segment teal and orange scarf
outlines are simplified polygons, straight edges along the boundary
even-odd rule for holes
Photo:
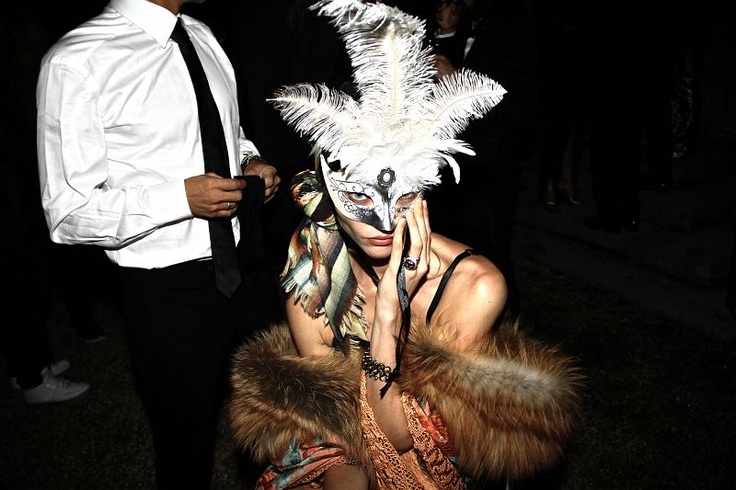
[[[343,349],[345,335],[351,335],[366,340],[367,323],[363,314],[364,295],[359,289],[349,261],[349,253],[334,215],[334,208],[323,186],[313,171],[304,171],[293,177],[291,189],[294,201],[304,210],[305,216],[292,237],[289,248],[287,262],[280,276],[282,288],[288,293],[295,288],[295,298],[309,315],[315,318],[324,313],[334,333],[337,348]]]

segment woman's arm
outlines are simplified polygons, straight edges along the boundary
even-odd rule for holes
[[[414,270],[405,269],[406,289],[410,298],[425,279],[429,269],[431,242],[431,233],[426,201],[419,198],[406,213],[405,218],[399,221],[394,231],[394,238],[392,252],[389,263],[377,287],[374,318],[370,333],[370,355],[377,362],[394,369],[396,365],[396,349],[402,320],[396,280],[399,269],[403,264],[404,233],[407,229],[411,243],[407,255],[419,258],[418,267]],[[399,383],[393,383],[382,397],[380,391],[385,387],[385,381],[368,377],[366,385],[367,389],[367,400],[372,409],[377,423],[389,440],[399,453],[409,450],[413,447],[413,441],[407,427],[407,423],[403,408]]]
[[[333,335],[329,325],[325,323],[325,319],[324,314],[314,318],[307,314],[299,302],[294,299],[295,290],[292,290],[287,297],[285,305],[285,309],[291,335],[294,343],[300,356],[304,357],[315,356],[323,356],[333,354],[332,341]]]
[[[447,285],[433,317],[431,328],[437,329],[442,339],[443,334],[449,336],[445,340],[458,351],[465,351],[471,349],[487,336],[502,314],[507,298],[507,288],[504,276],[488,259],[480,255],[475,255],[462,260]]]
[[[317,356],[328,356],[333,354],[332,342],[333,334],[329,326],[325,323],[324,316],[313,318],[309,316],[295,299],[293,290],[286,300],[286,313],[292,338],[301,357]],[[359,490],[368,489],[369,483],[367,472],[363,466],[355,464],[335,464],[327,469],[321,483],[324,490],[339,490],[348,488]],[[312,488],[309,484],[299,488]]]
[[[361,490],[369,488],[369,479],[366,470],[363,466],[340,464],[331,467],[326,471],[324,479],[322,481],[322,490],[343,490],[347,489],[354,490]]]
[[[462,261],[448,283],[434,316],[433,325],[437,325],[440,338],[446,334],[445,345],[458,352],[471,350],[486,338],[502,313],[507,297],[506,282],[501,272],[485,257],[476,255]],[[395,367],[395,352],[401,319],[395,284],[395,272],[389,265],[377,290],[375,317],[371,332],[371,355],[377,361],[391,367]],[[390,387],[383,397],[379,393],[385,382],[369,379],[367,385],[368,401],[372,408],[377,422],[396,449],[401,452],[411,449],[413,442],[409,433],[400,397],[401,380]],[[395,232],[400,237],[404,226],[409,230],[413,242],[408,255],[420,257],[420,268],[423,263],[425,268],[414,272],[406,271],[409,295],[424,281],[430,258],[431,237],[426,202],[409,212],[405,222],[399,224]],[[401,256],[400,244],[395,243],[396,249],[391,261]]]

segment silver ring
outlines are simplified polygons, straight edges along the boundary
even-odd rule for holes
[[[403,261],[403,267],[409,271],[413,271],[417,269],[420,259],[419,257],[406,257]]]
[[[227,202],[227,210],[230,210],[231,208],[232,203],[231,202]]]

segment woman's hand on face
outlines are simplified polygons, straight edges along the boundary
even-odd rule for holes
[[[400,269],[404,267],[406,289],[410,298],[429,271],[429,265],[431,233],[426,201],[419,197],[407,212],[404,217],[399,220],[394,231],[392,250],[388,265],[377,287],[374,325],[374,334],[378,330],[388,329],[391,335],[396,336],[400,325],[401,311],[397,287],[397,275]],[[403,255],[404,243],[403,235],[408,232],[410,243],[406,257]],[[416,268],[407,268],[405,258],[415,259]]]
[[[426,200],[418,198],[406,213],[404,218],[399,221],[394,232],[392,251],[388,266],[379,285],[379,291],[389,293],[389,288],[392,295],[396,298],[396,276],[402,266],[405,270],[407,292],[411,296],[428,272],[429,266],[431,239],[431,232]],[[411,269],[406,267],[405,258],[414,259],[417,268]],[[403,255],[405,233],[407,233],[410,242],[406,256]]]

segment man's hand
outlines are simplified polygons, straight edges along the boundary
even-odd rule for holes
[[[243,170],[243,175],[253,175],[261,177],[264,181],[265,189],[265,198],[264,202],[270,201],[278,190],[281,180],[277,173],[277,169],[268,163],[253,156],[249,161],[247,166]]]
[[[434,56],[436,73],[435,78],[438,79],[453,73],[457,70],[447,57],[441,54],[435,54]]]
[[[185,189],[190,209],[193,215],[200,218],[229,218],[236,212],[238,204],[242,198],[242,191],[247,185],[246,180],[240,179],[224,178],[214,173],[209,173],[202,175],[196,176],[185,179]]]

